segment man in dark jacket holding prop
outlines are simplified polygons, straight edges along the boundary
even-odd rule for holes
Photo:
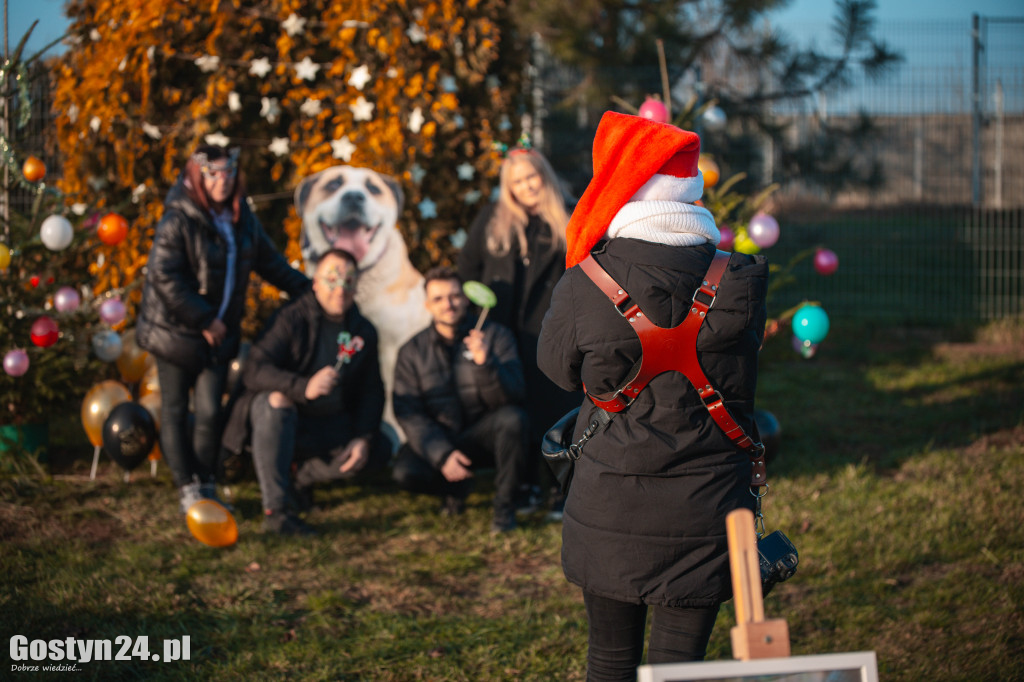
[[[395,370],[393,402],[395,415],[408,440],[399,452],[393,470],[394,478],[403,489],[446,497],[443,512],[460,514],[474,474],[482,463],[493,461],[496,472],[492,532],[505,532],[515,529],[514,497],[525,473],[527,450],[527,416],[521,406],[525,393],[525,383],[513,333],[505,326],[489,321],[476,330],[466,315],[469,302],[463,292],[461,278],[450,268],[434,268],[425,275],[426,305],[432,317],[432,324],[408,341],[399,351]]]
[[[309,534],[313,531],[292,510],[310,496],[312,485],[353,477],[357,473],[386,467],[391,448],[379,429],[385,396],[379,368],[376,330],[353,303],[357,279],[357,263],[350,253],[337,249],[326,252],[319,262],[313,280],[313,290],[280,311],[254,346],[245,362],[242,377],[246,391],[235,404],[222,441],[227,452],[239,454],[250,439],[253,459],[262,492],[266,529],[283,534]],[[289,500],[293,460],[298,500]]]
[[[702,659],[721,603],[731,595],[725,516],[735,508],[755,506],[749,489],[751,464],[717,425],[685,375],[671,370],[654,377],[629,406],[586,444],[576,467],[564,510],[562,564],[568,580],[582,588],[589,622],[588,680],[634,680],[643,651],[647,608],[653,608],[648,664]],[[590,253],[657,327],[675,327],[684,320],[721,237],[709,211],[694,204],[703,194],[703,178],[697,167],[700,142],[695,134],[642,118],[609,112],[601,120],[594,143],[594,177],[573,213],[568,230],[568,269],[556,289],[540,335],[538,365],[560,387],[602,396],[622,387],[642,353],[637,333],[578,265]],[[756,434],[753,416],[758,351],[764,335],[768,267],[763,256],[732,254],[697,340],[697,356],[704,373],[723,396],[726,407],[746,433]],[[584,398],[573,440],[578,441],[598,407]]]

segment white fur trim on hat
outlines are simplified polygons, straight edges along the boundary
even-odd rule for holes
[[[721,235],[712,215],[707,209],[691,204],[672,201],[632,201],[623,206],[614,217],[606,233],[607,238],[623,237],[639,239],[645,241],[676,246],[692,246],[708,243],[716,245],[721,241]]]
[[[645,201],[666,201],[690,203],[699,200],[703,194],[704,184],[703,175],[699,170],[695,177],[686,177],[682,178],[663,174],[654,174],[629,200],[630,202]]]

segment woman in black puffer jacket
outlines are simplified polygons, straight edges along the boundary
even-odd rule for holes
[[[243,178],[238,173],[238,149],[201,145],[189,159],[177,183],[168,194],[149,256],[136,333],[137,343],[156,358],[162,400],[160,446],[179,491],[182,513],[202,497],[216,499],[214,474],[220,439],[222,402],[229,362],[238,354],[245,297],[251,271],[294,297],[310,288],[308,277],[291,267],[274,246],[245,202]],[[187,423],[190,390],[193,394],[195,418],[193,436],[189,441]]]
[[[633,680],[643,652],[647,608],[654,608],[648,663],[702,660],[720,604],[731,596],[725,518],[734,508],[753,508],[749,460],[717,426],[684,374],[668,371],[654,378],[633,403],[587,444],[576,466],[564,513],[562,563],[567,578],[582,588],[589,621],[588,680]],[[593,251],[595,259],[658,327],[675,327],[685,319],[694,293],[713,258],[720,235],[709,211],[693,204],[702,194],[703,180],[696,166],[700,140],[692,133],[637,117],[607,113],[600,124],[594,146],[594,178],[573,214],[568,231],[568,270],[556,288],[539,340],[539,365],[546,374],[566,391],[586,387],[593,396],[611,393],[625,384],[641,355],[640,341],[629,324],[577,264]],[[756,434],[753,417],[758,351],[763,338],[768,267],[763,258],[733,253],[698,338],[698,358],[705,373],[724,397],[727,409],[748,434]],[[577,425],[576,441],[597,408],[585,398]]]

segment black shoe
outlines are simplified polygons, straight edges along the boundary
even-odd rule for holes
[[[556,487],[551,489],[549,501],[549,510],[545,518],[551,522],[559,522],[563,520],[564,512],[565,498],[560,489]]]
[[[524,484],[517,492],[515,502],[515,511],[517,515],[525,516],[537,512],[541,507],[542,498],[541,494],[541,490],[539,486]]]
[[[264,521],[264,530],[284,536],[312,536],[317,535],[317,531],[312,527],[293,514],[281,511],[266,511]]]
[[[517,526],[515,511],[511,509],[496,509],[494,515],[491,526],[491,531],[492,535],[496,535],[506,533],[515,530]]]
[[[455,517],[464,514],[466,507],[466,498],[452,495],[446,495],[443,500],[440,512],[442,516],[451,517]]]

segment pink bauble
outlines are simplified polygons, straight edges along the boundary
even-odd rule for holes
[[[30,332],[30,337],[33,343],[37,346],[45,348],[53,345],[58,340],[59,334],[58,324],[48,316],[42,315],[32,325]]]
[[[827,276],[832,274],[837,270],[839,262],[836,254],[832,251],[825,248],[821,248],[816,251],[814,259],[814,268],[820,275]]]
[[[54,306],[58,312],[73,312],[78,309],[81,301],[80,296],[76,290],[69,286],[62,286],[55,292],[54,299]]]
[[[25,350],[21,349],[14,349],[5,354],[3,361],[3,367],[5,372],[12,377],[19,377],[25,374],[29,367],[29,358]]]
[[[639,115],[650,120],[663,123],[667,123],[669,118],[668,111],[664,103],[659,100],[651,98],[647,98],[639,109]]]
[[[770,215],[763,213],[759,213],[753,217],[748,225],[748,234],[751,240],[761,248],[768,248],[774,245],[777,241],[779,237],[779,226],[776,220]]]
[[[723,224],[719,227],[721,236],[720,242],[718,248],[724,251],[731,251],[734,245],[735,235],[733,231],[728,226]]]
[[[126,309],[124,303],[118,298],[110,298],[103,302],[99,309],[99,317],[105,324],[114,325],[122,321],[126,315]]]

